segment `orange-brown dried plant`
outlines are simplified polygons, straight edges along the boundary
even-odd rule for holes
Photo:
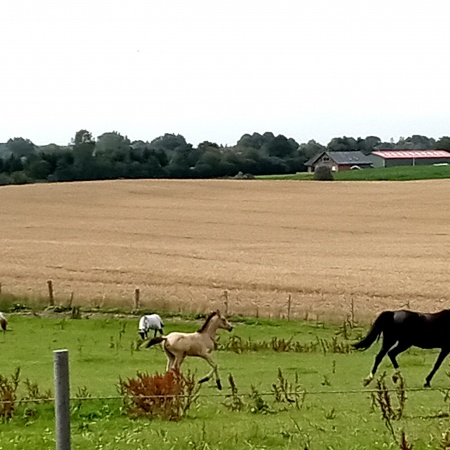
[[[160,418],[172,421],[177,421],[184,417],[188,410],[196,400],[198,396],[199,385],[196,382],[193,375],[188,372],[185,376],[175,369],[162,374],[151,375],[144,373],[137,373],[136,378],[130,378],[126,380],[119,379],[119,390],[124,400],[124,407],[127,414],[132,417],[139,417]]]

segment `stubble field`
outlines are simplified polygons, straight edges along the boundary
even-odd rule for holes
[[[352,301],[358,318],[372,318],[379,310],[403,307],[432,311],[449,307],[450,209],[447,204],[450,190],[450,180],[403,182],[331,182],[250,180],[150,180],[128,181],[118,181],[10,186],[0,188],[0,281],[3,293],[22,295],[30,301],[44,298],[47,294],[47,280],[53,279],[57,303],[66,303],[73,292],[75,305],[132,306],[135,287],[140,289],[142,307],[178,311],[204,311],[223,304],[227,292],[230,313],[278,317],[286,314],[288,296],[292,299],[291,316],[301,318],[313,316],[327,320],[348,315]]]

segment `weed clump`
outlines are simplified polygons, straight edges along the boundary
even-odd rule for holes
[[[119,391],[123,398],[124,402],[124,408],[127,414],[132,417],[137,417],[160,418],[171,421],[177,421],[183,418],[189,409],[198,398],[199,387],[192,374],[182,375],[178,370],[172,370],[162,374],[151,375],[138,372],[136,378],[125,380],[119,379]]]
[[[0,375],[0,419],[3,421],[9,421],[13,416],[16,406],[17,395],[16,392],[19,385],[20,375],[20,368],[17,368],[10,378]]]

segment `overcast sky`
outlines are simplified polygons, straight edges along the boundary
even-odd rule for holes
[[[206,140],[225,145],[234,144],[245,133],[269,131],[291,137],[300,143],[313,139],[326,145],[332,137],[376,135],[385,140],[419,134],[437,138],[450,134],[449,18],[450,4],[447,0],[160,0],[0,0],[0,143],[17,136],[27,138],[39,145],[50,143],[67,144],[78,129],[87,128],[96,137],[104,132],[116,130],[132,139],[152,140],[165,133],[181,134],[194,145]]]

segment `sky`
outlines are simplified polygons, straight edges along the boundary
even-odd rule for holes
[[[38,145],[52,143],[66,145],[79,129],[87,129],[96,137],[105,132],[117,131],[133,140],[149,141],[166,133],[182,134],[193,146],[206,140],[223,145],[234,145],[243,134],[268,131],[295,139],[299,144],[313,139],[325,145],[335,136],[363,137],[374,135],[385,141],[418,134],[436,138],[450,134],[450,106],[448,0],[125,0],[0,0],[0,143],[14,137],[28,138]]]

